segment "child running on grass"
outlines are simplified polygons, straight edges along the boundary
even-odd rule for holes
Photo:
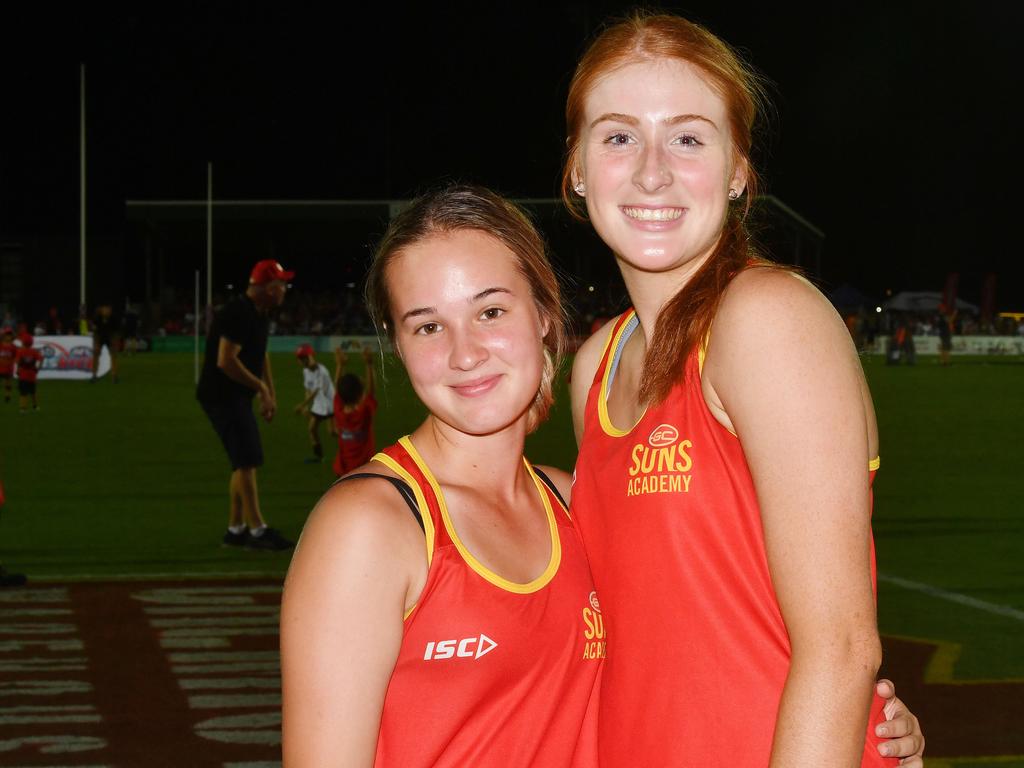
[[[308,344],[301,344],[296,351],[296,356],[302,368],[305,399],[295,407],[295,414],[308,414],[308,430],[313,452],[313,456],[306,459],[306,463],[320,463],[323,458],[323,448],[320,438],[320,424],[325,421],[330,422],[333,415],[333,407],[335,396],[335,387],[325,366],[316,362],[312,346]],[[334,434],[333,422],[330,424],[331,434]]]
[[[333,465],[335,474],[340,476],[367,462],[374,453],[373,417],[377,408],[377,402],[374,395],[375,386],[371,349],[362,347],[362,356],[366,366],[365,385],[358,375],[345,372],[347,356],[339,346],[335,351],[336,368],[335,373],[334,420],[338,441],[338,452]]]
[[[20,337],[21,347],[17,352],[15,360],[18,383],[20,412],[24,414],[28,409],[28,404],[31,399],[33,412],[39,410],[36,386],[38,372],[42,364],[42,356],[38,349],[33,348],[34,339],[32,335],[25,333]]]
[[[12,382],[17,348],[13,342],[13,333],[10,327],[4,327],[0,333],[0,380],[3,384],[4,396],[4,403],[10,402],[12,395]]]

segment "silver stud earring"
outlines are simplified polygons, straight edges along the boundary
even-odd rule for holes
[[[736,189],[730,188],[728,192],[728,198],[731,200],[735,200],[739,198],[740,194]]]
[[[585,191],[585,184],[582,182],[578,182],[573,188],[577,195],[583,196]]]

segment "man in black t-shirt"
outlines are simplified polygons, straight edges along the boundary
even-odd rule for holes
[[[207,337],[204,364],[195,395],[222,442],[231,463],[229,526],[222,540],[225,545],[254,549],[285,550],[295,545],[266,524],[260,512],[255,470],[264,463],[258,427],[253,412],[252,397],[258,396],[261,416],[269,422],[276,412],[276,398],[267,349],[270,310],[282,305],[287,289],[287,281],[295,276],[273,260],[263,260],[252,269],[247,293],[230,301],[215,314]]]

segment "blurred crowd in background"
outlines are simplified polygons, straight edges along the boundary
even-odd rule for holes
[[[984,319],[974,312],[959,310],[950,314],[942,308],[926,311],[900,311],[869,307],[849,308],[839,307],[858,349],[870,348],[876,337],[893,335],[900,327],[915,336],[944,336],[944,325],[952,336],[998,335],[1024,337],[1024,316],[998,316]],[[353,287],[344,289],[304,290],[296,287],[288,293],[285,303],[271,318],[271,334],[297,336],[357,336],[374,335],[375,331],[359,290]],[[192,335],[197,327],[193,302],[174,302],[161,307],[141,305],[128,299],[121,306],[113,305],[114,321],[124,342],[141,339],[140,349],[146,349],[145,340],[153,337]],[[584,339],[625,308],[624,300],[615,301],[607,297],[621,295],[614,289],[599,291],[581,285],[568,291],[567,304],[573,335]],[[52,306],[43,318],[20,317],[9,310],[4,311],[0,328],[11,328],[16,335],[26,332],[36,335],[59,335],[91,332],[92,311],[82,312],[73,307],[63,308]],[[218,308],[230,297],[225,294],[214,294],[213,305]],[[203,320],[200,316],[200,335],[204,333]]]

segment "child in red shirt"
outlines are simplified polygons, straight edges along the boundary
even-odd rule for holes
[[[13,332],[9,327],[5,327],[0,334],[0,380],[3,384],[4,394],[4,402],[10,402],[11,398],[14,363],[18,348],[13,344]]]
[[[42,365],[42,355],[38,349],[33,348],[33,338],[30,334],[26,333],[20,336],[21,348],[17,350],[15,361],[19,393],[19,402],[21,414],[27,412],[29,400],[31,397],[33,411],[39,410],[36,386],[38,372]]]
[[[334,419],[339,449],[333,465],[335,474],[341,476],[367,462],[374,453],[373,417],[377,408],[377,402],[374,395],[374,376],[371,352],[368,348],[362,348],[362,356],[366,364],[366,387],[357,375],[344,372],[348,356],[338,347],[335,351],[336,367],[335,374]]]

